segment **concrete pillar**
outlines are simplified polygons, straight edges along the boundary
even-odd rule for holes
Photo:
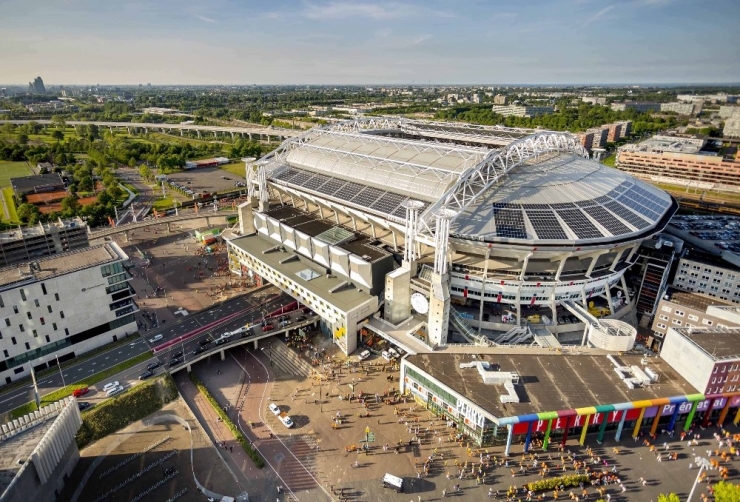
[[[591,278],[591,274],[600,255],[601,254],[594,256],[591,258],[591,262],[585,274],[586,278]]]
[[[543,441],[543,450],[547,450],[549,445],[550,436],[552,428],[552,425],[553,419],[549,419],[547,427]]]
[[[618,252],[613,261],[611,266],[610,267],[610,272],[614,272],[619,261],[625,250],[626,249],[623,249]]]
[[[385,275],[385,290],[384,294],[385,298],[384,319],[394,325],[408,318],[411,314],[411,310],[410,297],[412,292],[410,288],[410,283],[411,273],[409,267],[403,266]]]
[[[184,130],[182,129],[180,129],[180,135],[183,136],[184,132]]]
[[[640,414],[637,421],[636,422],[635,427],[633,433],[633,438],[637,438],[639,435],[639,433],[644,416],[645,410],[645,408],[641,408]]]
[[[504,454],[505,457],[508,457],[509,455],[511,445],[513,436],[513,425],[507,425],[508,429],[507,440],[505,449]]]
[[[620,441],[624,425],[628,410],[624,410],[621,418],[615,435],[615,439],[616,441]]]
[[[197,137],[200,138],[201,138],[201,134],[199,129],[196,129]]]
[[[521,297],[521,290],[522,286],[520,281],[517,287],[516,300],[516,308],[517,322],[517,326],[522,326],[521,313],[521,303],[520,305]]]
[[[668,431],[673,431],[675,427],[675,423],[677,419],[679,412],[680,407],[680,403],[676,403],[675,406],[674,411],[670,420],[669,424],[667,428]]]
[[[659,419],[660,421],[660,412],[661,408],[659,405],[656,410],[656,415],[654,419],[651,427],[650,432],[651,435],[655,435],[657,430]]]
[[[608,422],[608,413],[604,413],[603,416],[602,422],[597,436],[597,443],[602,445],[605,432],[606,426]]]
[[[718,419],[717,424],[718,426],[723,424],[725,420],[730,407],[731,398],[728,397],[725,405]],[[675,408],[678,409],[678,406]]]
[[[528,253],[524,258],[522,267],[520,275],[520,281],[523,281],[526,274],[526,270],[528,265],[528,261],[532,254],[533,253]]]
[[[563,432],[563,436],[561,441],[561,445],[565,446],[567,442],[570,426],[571,420],[572,422],[573,417],[567,417],[566,419],[566,423]]]
[[[614,312],[611,294],[610,289],[610,285],[607,283],[605,287],[605,291],[609,309],[612,315]]]
[[[532,431],[533,431],[534,421],[530,422],[529,423],[528,428],[525,440],[524,449],[524,454],[528,453],[530,445],[531,445]]]
[[[252,139],[252,133],[247,133],[248,135],[248,139],[251,143]]]
[[[552,324],[553,326],[557,326],[557,311],[555,299],[556,295],[555,294],[555,287],[553,287],[550,297],[550,303],[552,315]]]
[[[253,349],[256,350],[258,349],[258,340],[254,340],[253,343]]]
[[[641,243],[636,243],[632,248],[626,260],[627,262],[632,263],[634,256],[637,252],[639,248],[640,244]]]
[[[709,404],[705,412],[704,411],[704,416],[702,422],[702,427],[706,428],[709,422],[710,416],[712,411],[714,407],[715,402],[718,401],[715,399],[711,399],[713,400],[710,400]]]
[[[579,440],[579,444],[582,446],[584,445],[587,432],[590,421],[592,417],[592,415],[587,415],[581,433]]]
[[[557,283],[560,279],[560,275],[561,275],[564,268],[564,266],[569,256],[566,256],[561,259],[555,276],[555,280]]]
[[[221,359],[222,361],[225,360],[225,352],[226,351],[222,350],[220,352]]]
[[[691,427],[691,424],[693,420],[694,415],[698,406],[699,401],[694,401],[696,402],[693,402],[691,410],[687,416],[684,426],[684,431],[688,431]]]

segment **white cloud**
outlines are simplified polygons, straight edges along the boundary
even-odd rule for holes
[[[216,23],[216,20],[205,16],[197,16],[198,18],[199,19],[205,22],[212,23]]]
[[[394,4],[360,3],[330,2],[323,4],[307,3],[303,13],[306,18],[317,20],[338,19],[355,18],[390,19],[408,16],[410,11],[402,5]]]
[[[603,8],[600,10],[590,18],[585,21],[582,26],[587,26],[592,23],[604,17],[605,15],[616,7],[616,3]]]
[[[420,36],[413,39],[412,44],[414,45],[418,45],[432,38],[432,35],[428,34],[425,34]]]

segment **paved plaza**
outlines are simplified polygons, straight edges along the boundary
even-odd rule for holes
[[[279,367],[277,355],[292,350],[275,338],[261,350],[233,349],[225,361],[215,358],[194,368],[221,403],[232,405],[235,418],[244,424],[251,420],[253,427],[245,430],[270,464],[258,478],[249,481],[251,500],[288,500],[291,491],[298,500],[440,500],[443,496],[471,500],[495,499],[496,490],[503,501],[512,487],[517,487],[517,493],[509,500],[528,500],[522,485],[542,479],[542,468],[547,467],[546,478],[564,474],[575,474],[574,459],[582,474],[585,469],[620,479],[621,483],[566,489],[557,494],[560,500],[569,499],[570,493],[584,501],[584,490],[589,500],[656,501],[659,493],[674,491],[685,501],[697,473],[693,458],[712,450],[712,458],[728,469],[729,479],[738,478],[737,461],[721,460],[717,453],[730,452],[728,447],[719,448],[713,434],[718,429],[696,430],[700,437],[696,445],[660,434],[652,443],[656,451],[630,438],[619,443],[607,440],[603,445],[596,444],[596,434],[587,436],[585,447],[578,446],[577,439],[569,439],[562,451],[555,442],[548,451],[532,449],[530,455],[522,455],[523,446],[514,444],[509,459],[502,458],[503,446],[480,449],[455,441],[455,429],[411,401],[385,405],[386,393],[398,389],[397,372],[385,359],[374,356],[363,364],[363,368],[347,369],[344,359],[326,339],[314,338],[318,350],[325,349],[322,357],[334,363],[312,367],[317,371],[312,378],[295,378]],[[404,494],[382,488],[380,480],[386,472],[404,478]],[[295,428],[287,429],[266,408],[273,401],[295,421]],[[367,429],[376,437],[367,454],[360,449]],[[549,491],[536,493],[531,500],[554,500],[556,493]],[[719,471],[708,471],[708,480],[719,481]],[[698,493],[707,493],[707,483],[698,485]],[[288,487],[287,494],[277,494],[277,486]],[[363,404],[357,400],[361,392],[368,397]],[[735,434],[738,429],[731,424],[727,432]],[[240,464],[252,473],[248,460]],[[677,460],[668,460],[668,454],[675,455]],[[597,498],[597,489],[604,491]]]

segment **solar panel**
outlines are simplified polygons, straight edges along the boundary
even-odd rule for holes
[[[641,230],[650,226],[648,222],[621,204],[615,201],[613,201],[605,204],[605,207],[618,216],[632,225],[639,230]]]
[[[506,209],[520,209],[521,205],[520,204],[516,204],[499,202],[493,202],[492,205],[493,208]]]
[[[574,208],[578,207],[574,204],[569,202],[564,202],[566,203],[553,203],[549,205],[554,209],[561,209]]]
[[[354,196],[363,189],[363,186],[356,183],[351,182],[347,182],[347,184],[345,185],[334,194],[334,196],[340,199],[347,201],[351,201]]]
[[[550,209],[550,208],[549,204],[548,204],[526,203],[525,204],[521,204],[522,209],[531,209],[546,210]]]
[[[355,235],[354,233],[339,226],[334,226],[315,236],[318,239],[332,245],[337,245],[354,239]]]
[[[612,200],[610,197],[606,196],[601,196],[595,199],[594,198],[594,202],[601,204],[604,204],[611,201]]]
[[[568,236],[561,226],[553,211],[527,210],[526,214],[535,231],[538,239],[560,239],[558,240],[568,239]]]
[[[595,205],[595,201],[591,200],[585,200],[583,201],[578,201],[575,203],[577,206],[582,208],[591,206]]]
[[[403,196],[393,193],[386,192],[385,194],[380,197],[377,201],[370,206],[372,208],[387,214],[392,214],[394,210],[398,207],[405,198]]]
[[[353,203],[367,207],[369,207],[381,197],[385,192],[371,187],[365,187],[363,190],[348,200]]]
[[[653,220],[659,219],[662,211],[661,207],[640,194],[634,189],[639,187],[634,187],[618,197],[618,200],[639,213]]]
[[[557,212],[565,222],[577,236],[578,238],[582,239],[599,238],[604,236],[583,213],[578,209],[563,209]]]
[[[494,217],[496,228],[496,236],[501,237],[505,237],[519,239],[527,239],[526,228],[524,222],[523,215],[521,210],[502,209],[494,209]]]
[[[333,195],[348,182],[334,178],[330,178],[321,186],[318,189],[319,192],[329,195]]]
[[[316,174],[308,179],[303,185],[305,188],[316,191],[318,188],[326,182],[328,177],[320,174]]]
[[[613,215],[601,206],[593,206],[582,209],[591,216],[600,224],[615,236],[631,233],[631,230],[627,227]]]

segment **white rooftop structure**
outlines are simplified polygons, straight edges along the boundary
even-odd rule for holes
[[[706,145],[706,140],[698,138],[690,138],[661,135],[655,135],[648,139],[637,144],[629,144],[619,148],[623,150],[650,153],[670,153],[697,154]]]

